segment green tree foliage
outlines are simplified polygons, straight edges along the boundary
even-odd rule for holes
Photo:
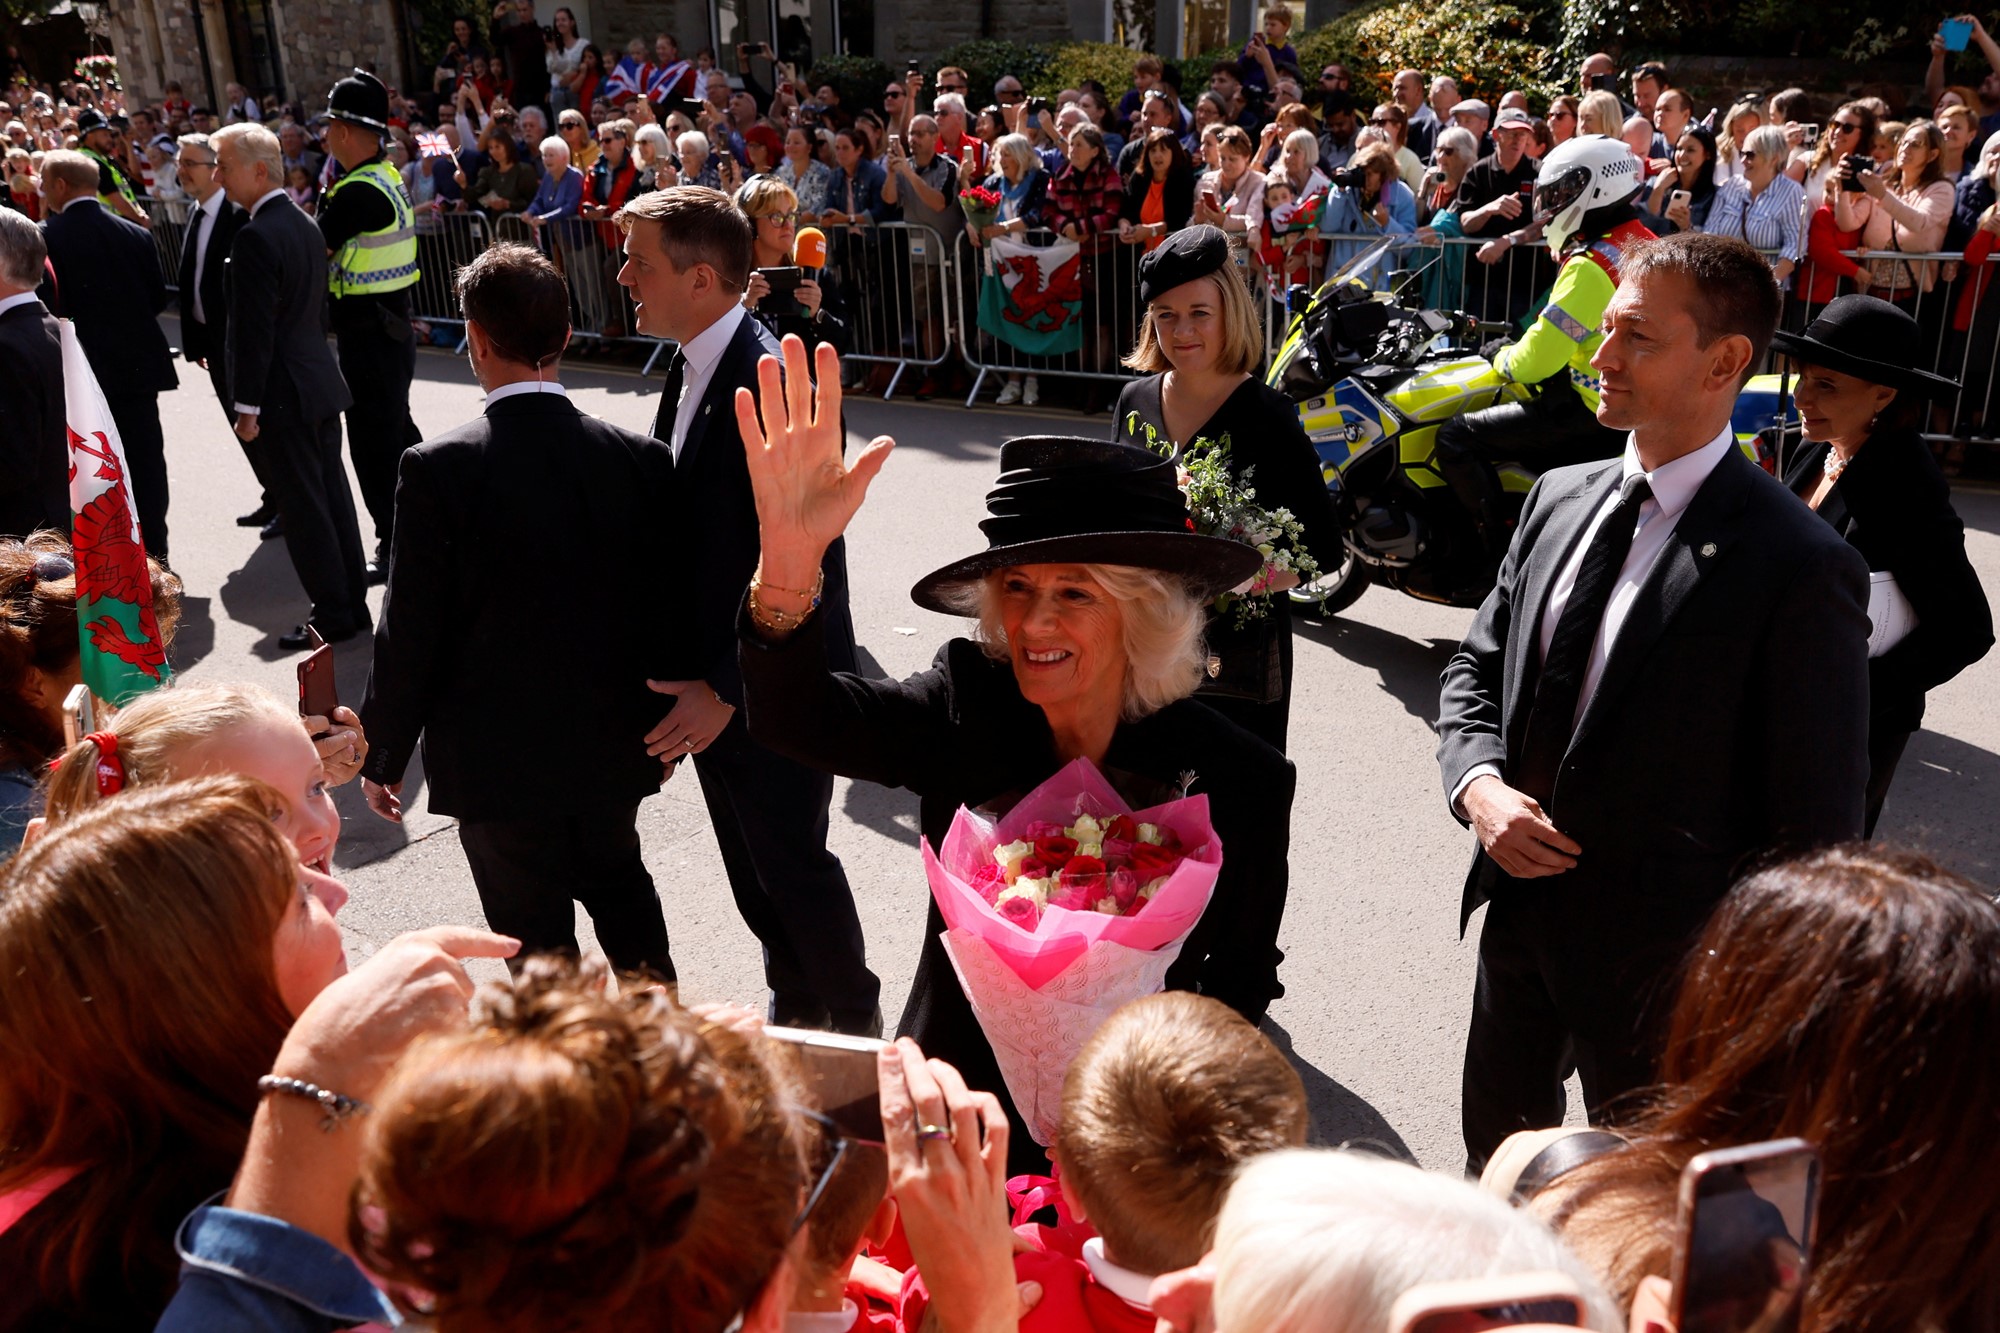
[[[831,84],[841,97],[842,106],[851,114],[856,109],[880,104],[883,90],[894,78],[888,65],[876,58],[839,54],[823,56],[814,63],[806,82],[815,90],[822,84]]]
[[[1086,79],[1095,79],[1107,89],[1114,103],[1133,80],[1133,63],[1141,53],[1124,46],[1109,43],[1071,42],[1048,47],[1049,60],[1044,70],[1032,80],[1023,77],[1023,86],[1031,96],[1052,97],[1063,88],[1078,88]]]
[[[1053,48],[993,39],[978,39],[951,46],[921,67],[925,78],[926,102],[935,89],[936,70],[948,66],[956,66],[965,70],[968,76],[968,107],[975,111],[992,100],[992,88],[1003,75],[1011,74],[1021,80],[1024,88],[1038,87],[1053,58]]]

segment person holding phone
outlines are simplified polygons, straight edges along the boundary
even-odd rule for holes
[[[1717,146],[1713,131],[1699,124],[1687,126],[1674,145],[1673,164],[1655,178],[1644,209],[1648,226],[1662,236],[1679,231],[1702,230],[1714,204],[1717,188],[1716,178]]]

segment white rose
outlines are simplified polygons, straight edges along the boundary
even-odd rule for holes
[[[1162,845],[1163,841],[1162,831],[1158,825],[1147,823],[1143,823],[1138,826],[1138,838],[1140,842],[1155,845]]]
[[[1150,901],[1167,882],[1168,877],[1163,876],[1148,883],[1139,890],[1140,898]]]
[[[1101,859],[1103,855],[1103,850],[1100,842],[1085,842],[1080,840],[1075,855]]]
[[[997,865],[1010,877],[1018,873],[1020,862],[1033,852],[1033,844],[1025,840],[1019,840],[996,848],[993,853],[993,858]]]
[[[1101,842],[1103,826],[1095,817],[1083,813],[1067,830],[1068,835],[1080,844],[1087,842]]]
[[[1026,877],[1019,879],[998,895],[996,899],[996,906],[1010,898],[1025,898],[1030,900],[1039,908],[1045,908],[1050,884],[1049,879]]]
[[[1111,896],[1106,896],[1096,900],[1092,909],[1099,913],[1113,915],[1119,915],[1119,907],[1115,897]]]

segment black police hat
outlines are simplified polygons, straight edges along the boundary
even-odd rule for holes
[[[1806,364],[1819,366],[1903,391],[1927,396],[1955,392],[1959,383],[1915,366],[1924,341],[1916,318],[1885,300],[1864,294],[1849,294],[1833,300],[1801,334],[1781,332],[1772,337],[1772,349]]]
[[[362,69],[356,68],[351,75],[338,81],[329,94],[326,114],[328,118],[355,124],[384,135],[389,132],[389,100],[386,88],[377,77]]]
[[[1094,439],[1036,435],[1007,441],[1001,446],[1001,478],[986,498],[990,516],[979,524],[990,542],[986,550],[940,568],[917,582],[910,595],[919,606],[946,614],[964,613],[953,594],[994,571],[1019,564],[1092,563],[1146,568],[1178,577],[1196,597],[1206,598],[1241,584],[1259,572],[1263,557],[1247,543],[1194,533],[1173,464],[1145,449]]]
[[[1187,282],[1219,272],[1230,262],[1228,239],[1221,229],[1206,223],[1187,227],[1173,234],[1142,259],[1139,266],[1139,298],[1142,305]]]
[[[78,113],[76,120],[78,136],[80,140],[95,131],[109,129],[111,125],[100,111],[95,108],[87,108]]]

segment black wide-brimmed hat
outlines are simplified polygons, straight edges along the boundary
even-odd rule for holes
[[[1179,577],[1196,597],[1206,598],[1244,583],[1262,568],[1262,555],[1245,543],[1195,533],[1173,464],[1144,449],[1087,438],[1036,436],[1005,441],[1001,449],[1001,476],[986,498],[990,516],[979,524],[990,543],[985,551],[944,566],[921,579],[910,593],[920,607],[946,614],[963,614],[950,595],[1001,568],[1025,564],[1090,563],[1139,567]]]
[[[1925,343],[1918,322],[1912,315],[1882,299],[1861,293],[1837,297],[1800,335],[1780,331],[1772,338],[1772,349],[1807,364],[1826,368],[1871,382],[1920,395],[1956,392],[1959,383],[1914,365]]]

